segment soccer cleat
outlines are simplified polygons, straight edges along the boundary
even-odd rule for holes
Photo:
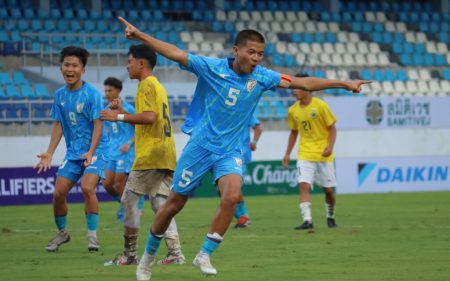
[[[136,269],[136,279],[139,281],[143,281],[150,280],[151,276],[151,270],[154,260],[155,256],[150,256],[145,251]]]
[[[54,252],[58,250],[59,246],[65,243],[67,243],[72,239],[67,231],[68,230],[60,230],[54,238],[49,241],[45,248],[48,252]]]
[[[308,221],[304,221],[304,223],[294,228],[296,230],[308,230],[308,229],[312,230],[314,227],[312,222]]]
[[[206,275],[215,275],[217,274],[217,270],[213,267],[210,261],[210,258],[208,254],[200,252],[200,253],[197,254],[193,262],[193,265],[200,268],[201,272]]]
[[[165,257],[157,262],[157,264],[165,265],[176,264],[178,265],[185,264],[185,258],[183,254],[175,254],[168,253]]]
[[[98,252],[98,251],[100,247],[97,237],[93,235],[89,235],[87,236],[88,244],[88,251],[91,252]]]
[[[327,218],[327,224],[329,228],[336,228],[337,226],[337,225],[334,218]]]
[[[251,223],[251,221],[248,216],[240,216],[235,226],[233,227],[236,228],[244,228],[248,227]]]
[[[104,266],[122,266],[133,265],[137,265],[139,262],[136,256],[128,256],[128,257],[122,254],[119,254],[113,259],[104,263]]]

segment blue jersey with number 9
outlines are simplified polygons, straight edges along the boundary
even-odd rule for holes
[[[65,159],[70,160],[80,160],[80,157],[90,149],[95,120],[100,118],[100,112],[103,106],[101,94],[90,84],[84,82],[80,89],[73,91],[68,90],[67,86],[62,87],[55,92],[54,102],[52,106],[50,115],[55,120],[61,123],[62,129],[66,144],[67,151]],[[106,136],[103,132],[100,141],[96,148],[95,155],[103,155],[106,143]]]

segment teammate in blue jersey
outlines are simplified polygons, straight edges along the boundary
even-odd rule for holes
[[[242,154],[243,132],[248,129],[248,125],[259,100],[265,91],[274,90],[277,86],[313,90],[320,90],[328,88],[344,88],[356,92],[360,91],[362,85],[370,82],[360,80],[347,82],[315,78],[298,78],[276,72],[259,65],[264,53],[264,37],[255,30],[243,30],[237,35],[233,48],[234,58],[217,59],[189,54],[170,44],[159,40],[142,32],[122,18],[118,18],[125,26],[125,36],[130,39],[138,39],[163,56],[180,64],[181,68],[194,73],[198,78],[197,86],[194,95],[194,100],[200,100],[199,104],[203,111],[199,112],[188,111],[193,115],[186,119],[190,120],[191,136],[178,161],[175,169],[172,189],[165,205],[158,210],[148,238],[145,251],[136,270],[137,280],[150,280],[152,264],[164,233],[173,217],[182,210],[188,199],[188,194],[198,186],[206,172],[211,171],[221,193],[220,203],[213,217],[211,225],[200,250],[193,262],[206,275],[216,275],[217,271],[210,262],[210,256],[218,247],[233,218],[233,213],[241,191],[242,179]]]
[[[108,162],[105,173],[107,178],[101,183],[106,191],[120,203],[122,194],[124,190],[128,175],[130,173],[134,158],[134,126],[128,123],[104,121],[103,125],[104,125],[108,139],[108,148],[107,152],[108,158]],[[104,86],[105,98],[109,103],[119,98],[122,88],[122,83],[119,79],[112,77],[108,77],[104,82]],[[135,108],[121,98],[121,103],[124,110],[130,114],[135,114]],[[119,221],[123,221],[124,217],[124,206],[121,204],[116,216]],[[143,201],[144,197],[140,197],[140,209],[142,209]]]
[[[243,181],[245,178],[247,167],[252,161],[252,151],[256,151],[257,143],[262,133],[260,121],[253,115],[247,128],[249,129],[244,132],[245,135],[242,149],[243,153],[243,158],[242,173]],[[244,228],[248,226],[251,222],[249,216],[246,204],[244,200],[242,189],[239,198],[234,211],[234,216],[237,220],[235,228]],[[251,141],[251,138],[250,130],[253,130],[253,137]]]
[[[57,251],[60,245],[70,241],[70,236],[67,230],[67,216],[68,210],[66,198],[72,187],[80,180],[85,203],[85,213],[88,231],[87,238],[89,251],[98,251],[99,245],[96,232],[98,224],[98,202],[96,194],[96,188],[100,179],[105,177],[104,172],[106,161],[105,157],[106,137],[102,129],[102,122],[99,118],[102,107],[102,96],[93,86],[83,81],[81,77],[84,73],[89,53],[83,48],[69,46],[62,49],[60,58],[61,72],[66,84],[55,92],[53,105],[51,111],[51,116],[55,121],[51,135],[50,143],[46,152],[39,155],[40,160],[36,166],[38,173],[51,168],[52,157],[63,135],[65,140],[67,151],[63,163],[58,169],[53,199],[54,220],[58,230],[57,234],[45,247],[47,251]]]

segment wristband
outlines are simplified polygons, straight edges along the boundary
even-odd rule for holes
[[[125,116],[125,114],[118,114],[117,117],[118,122],[119,121],[123,121]]]
[[[256,146],[257,142],[256,140],[252,140],[251,143]]]

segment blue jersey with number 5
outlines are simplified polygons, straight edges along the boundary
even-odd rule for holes
[[[61,123],[62,129],[66,144],[67,151],[65,159],[70,160],[79,160],[82,155],[90,150],[94,125],[94,120],[99,119],[101,110],[103,106],[101,94],[90,84],[83,82],[82,87],[75,91],[69,91],[66,85],[55,92],[54,102],[50,114],[52,118]],[[103,155],[103,151],[106,143],[106,136],[103,132],[100,141],[96,148],[95,155]]]
[[[264,92],[272,90],[280,84],[281,74],[258,65],[252,73],[241,75],[236,74],[231,67],[234,58],[217,59],[189,54],[187,67],[181,67],[192,72],[197,76],[198,80],[193,99],[184,125],[183,131],[191,134],[191,141],[212,152],[220,154],[235,150],[240,150],[245,136],[244,130],[248,130],[248,125],[259,100]]]

